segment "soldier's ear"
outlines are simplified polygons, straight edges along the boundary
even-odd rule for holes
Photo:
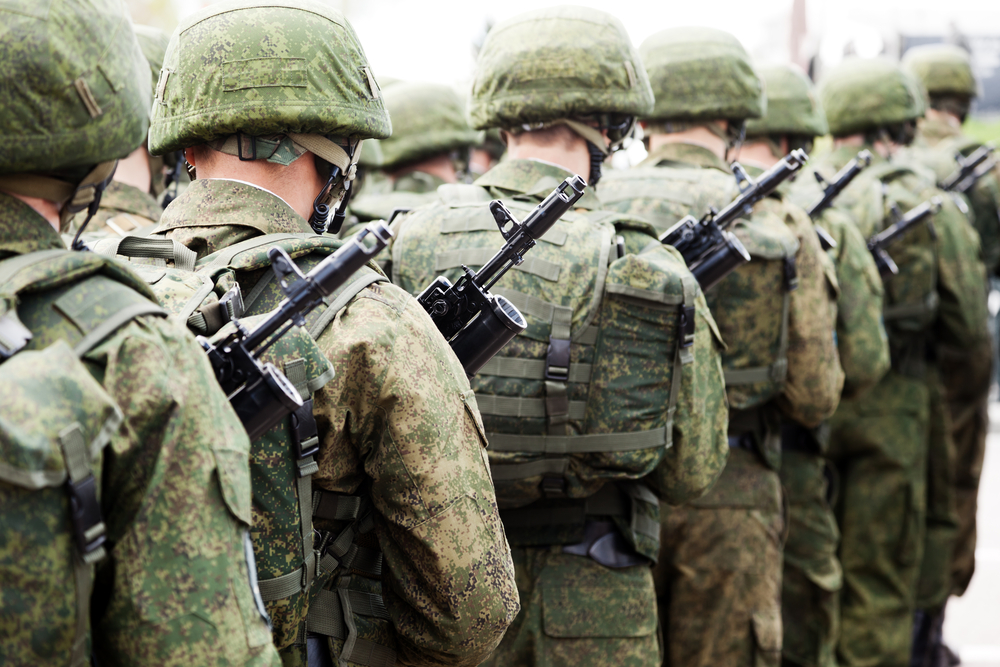
[[[193,167],[197,167],[197,154],[196,147],[191,147],[184,149],[184,157],[187,162]]]

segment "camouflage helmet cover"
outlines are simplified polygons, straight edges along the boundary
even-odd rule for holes
[[[159,74],[162,67],[167,46],[169,42],[169,36],[166,32],[154,27],[142,25],[133,25],[135,34],[143,55],[148,63],[151,74],[151,89],[155,89]]]
[[[126,156],[144,141],[149,121],[150,93],[148,71],[122,0],[52,0],[46,3],[22,2],[0,4],[0,89],[3,93],[3,112],[0,116],[0,174],[41,173],[93,165]]]
[[[466,119],[463,101],[456,90],[448,86],[428,83],[412,82],[399,82],[384,88],[385,103],[393,123],[392,137],[379,142],[383,157],[381,167],[390,168],[458,148],[464,148],[479,144],[483,139],[482,133],[471,129]]]
[[[198,11],[181,24],[171,38],[155,93],[149,140],[150,152],[163,154],[243,132],[250,136],[296,133],[359,138],[386,138],[392,129],[381,94],[353,28],[339,12],[318,0],[275,1],[262,4],[253,0],[227,0]]]
[[[763,85],[745,49],[735,37],[728,33],[716,29],[701,27],[668,28],[646,39],[639,49],[655,95],[654,109],[645,118],[652,121],[737,120],[762,117],[766,107]]]
[[[977,83],[971,65],[969,54],[960,47],[947,44],[933,44],[915,47],[906,51],[902,60],[902,65],[918,78],[931,95],[945,95],[949,94],[976,97],[978,93]]]
[[[498,24],[488,34],[477,59],[468,112],[472,127],[479,129],[520,127],[525,124],[586,117],[598,114],[644,115],[652,108],[653,96],[640,57],[619,20],[604,12],[579,6],[557,6],[528,12]]]
[[[784,64],[759,67],[758,71],[765,85],[767,101],[766,112],[762,118],[749,120],[746,127],[746,136],[777,135],[802,135],[813,137],[824,135],[829,131],[825,115],[813,85],[806,74],[798,66]]]
[[[844,136],[884,126],[906,122],[921,117],[926,109],[925,92],[918,80],[897,64],[884,58],[865,59],[859,58],[850,58],[831,70],[821,81],[819,86],[820,100],[825,110],[830,131],[835,136]]]

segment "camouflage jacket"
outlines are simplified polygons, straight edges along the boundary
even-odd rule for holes
[[[873,147],[867,146],[874,156],[873,162],[836,200],[834,207],[843,209],[856,223],[863,237],[868,238],[892,223],[890,211],[894,203],[902,213],[934,196],[942,196],[943,207],[932,219],[934,235],[926,224],[913,229],[888,249],[901,273],[884,280],[885,294],[884,316],[894,370],[922,378],[926,359],[927,335],[946,345],[970,348],[986,338],[985,270],[980,257],[979,241],[975,231],[950,197],[935,187],[932,174],[922,167],[906,161],[903,155],[897,155],[891,162],[877,156]],[[843,147],[815,157],[811,166],[826,174],[834,173],[856,155],[860,147]],[[818,196],[819,188],[808,179],[800,179],[802,191],[796,194],[808,200]]]
[[[316,339],[334,369],[334,378],[313,396],[320,441],[313,486],[335,494],[368,497],[374,508],[374,533],[383,556],[381,593],[390,622],[358,623],[357,637],[391,647],[402,664],[476,665],[497,645],[519,608],[510,554],[498,513],[485,450],[486,442],[476,402],[460,364],[421,307],[403,291],[385,282],[372,284],[359,293]],[[248,184],[227,180],[196,180],[164,213],[158,233],[181,242],[202,256],[261,234],[310,232],[309,224],[278,197]],[[273,283],[257,299],[262,306],[276,306],[284,296]],[[346,571],[325,586],[333,592],[348,584],[352,574]],[[238,275],[246,294],[260,276]],[[335,521],[316,520],[318,529],[336,531]]]
[[[955,158],[956,154],[968,155],[983,144],[963,134],[960,128],[953,127],[941,121],[924,118],[920,122],[918,134],[913,147],[903,152],[907,159],[911,159],[933,170],[938,183],[942,182],[958,168]],[[1000,265],[1000,165],[978,180],[976,184],[966,194],[970,208],[969,215],[980,238],[984,262],[989,273],[994,275]]]
[[[388,220],[396,209],[413,209],[436,200],[436,189],[445,183],[443,179],[424,172],[414,171],[393,180],[381,181],[363,189],[350,203],[350,211],[360,223],[378,219]]]
[[[723,356],[730,406],[741,411],[759,407],[773,400],[788,418],[809,426],[815,426],[835,411],[843,381],[834,343],[834,324],[830,306],[831,290],[836,290],[836,279],[825,267],[821,251],[806,214],[776,197],[759,203],[750,220],[739,220],[731,229],[758,261],[750,261],[709,291],[706,296],[727,346]],[[689,213],[699,219],[711,205],[720,209],[739,193],[728,165],[704,147],[688,144],[668,144],[653,152],[641,166],[601,181],[601,196],[616,210],[643,215],[662,231]],[[795,264],[798,287],[782,278],[778,260],[782,256]],[[772,367],[768,380],[758,379],[757,368]],[[736,380],[750,370],[754,381]],[[776,466],[777,453],[765,454]]]
[[[253,599],[246,550],[251,520],[247,437],[218,384],[203,352],[187,333],[160,317],[149,315],[137,317],[109,335],[84,357],[86,367],[125,415],[104,451],[100,493],[110,558],[98,564],[91,619],[94,653],[100,664],[191,664],[280,665],[267,626]],[[6,650],[49,658],[68,653],[68,648],[46,632],[50,617],[26,618],[9,604],[25,604],[41,590],[31,585],[41,555],[19,553],[17,540],[9,540],[11,525],[0,519],[0,577],[4,582],[0,620]],[[23,296],[17,315],[34,333],[27,350],[40,350],[62,339],[73,345],[82,339],[86,323],[102,315],[100,300],[69,305],[81,280],[70,285]],[[0,258],[64,247],[58,234],[27,205],[0,193]],[[11,594],[21,580],[32,587],[17,603]],[[33,517],[39,526],[50,523],[50,517]],[[4,394],[2,401],[27,400]]]
[[[545,359],[547,342],[555,335],[555,313],[529,304],[554,303],[565,312],[572,339],[569,363],[596,368],[594,341],[586,342],[586,329],[609,324],[602,319],[613,317],[607,290],[595,294],[594,274],[603,270],[602,260],[594,255],[587,239],[604,234],[622,236],[626,257],[642,258],[646,252],[655,254],[667,273],[677,280],[692,278],[675,251],[658,243],[647,224],[605,211],[599,198],[588,188],[575,209],[563,218],[530,253],[522,270],[511,271],[493,288],[495,292],[524,299],[530,329],[507,345],[501,356]],[[570,485],[568,492],[573,498],[595,492],[607,479],[628,479],[636,469],[655,470],[648,479],[666,501],[679,504],[703,494],[717,478],[726,460],[725,428],[728,413],[721,383],[717,329],[696,283],[691,283],[695,310],[693,357],[683,366],[672,430],[672,447],[652,452],[641,450],[650,459],[641,464],[634,460],[618,469],[601,470],[601,465],[580,455],[562,475],[579,475],[583,489]],[[521,159],[502,162],[472,184],[439,188],[442,201],[403,218],[393,248],[392,279],[410,292],[418,292],[441,271],[439,251],[465,252],[474,236],[447,232],[443,227],[491,233],[475,236],[475,244],[491,255],[503,242],[486,209],[486,202],[495,198],[511,202],[521,216],[571,174],[548,162]],[[498,403],[510,396],[536,400],[560,389],[551,382],[532,382],[488,376],[485,372],[473,379],[473,386],[499,405],[491,416],[484,413],[489,433],[554,434],[556,425],[545,425],[548,406],[534,419],[510,419]],[[571,406],[588,400],[593,391],[606,391],[608,398],[597,403],[615,404],[615,392],[629,396],[613,375],[596,382],[602,389],[571,378],[566,385]],[[607,415],[607,423],[593,419],[589,408],[585,420],[570,414],[567,435],[635,430],[615,424],[616,415]],[[587,264],[578,271],[561,272],[557,281],[532,275],[528,262],[552,268],[559,262]],[[489,450],[493,464],[511,466],[525,460],[522,452]],[[535,497],[534,487],[503,501],[521,506]],[[642,408],[646,416],[663,415],[668,401]],[[669,355],[651,361],[668,369],[674,360]],[[624,357],[616,372],[628,373]],[[634,341],[635,354],[641,354],[642,343]],[[655,275],[638,270],[633,278]],[[615,258],[604,253],[604,265]],[[633,310],[642,312],[637,300]]]
[[[99,209],[87,226],[84,232],[84,238],[101,238],[107,236],[123,236],[143,227],[147,227],[156,223],[163,211],[159,204],[153,196],[132,186],[113,180],[102,195]],[[73,222],[72,233],[86,217],[86,211],[76,214]]]

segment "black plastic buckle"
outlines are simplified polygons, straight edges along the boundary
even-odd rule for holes
[[[70,500],[70,516],[74,531],[75,540],[80,551],[83,556],[88,555],[100,548],[106,542],[106,530],[103,526],[103,520],[97,495],[97,481],[93,475],[89,475],[84,479],[75,483],[71,481],[67,483]],[[101,526],[100,532],[91,539],[87,539],[87,533],[97,526]]]
[[[240,161],[253,161],[257,159],[257,149],[255,137],[250,137],[250,146],[252,150],[250,157],[244,156],[243,149],[245,135],[240,131],[236,132],[238,148],[238,156]]]
[[[554,381],[567,382],[568,380],[570,360],[570,349],[571,341],[568,339],[560,339],[550,338],[549,343],[546,360],[545,375],[545,379]]]
[[[567,483],[564,477],[543,477],[540,487],[545,498],[563,498],[567,497],[566,488],[567,490]]]
[[[292,439],[295,447],[294,452],[298,460],[315,455],[319,451],[318,428],[313,412],[313,399],[304,400],[302,406],[290,414]]]
[[[695,333],[695,306],[681,306],[680,311],[679,333],[683,337],[680,347],[685,348],[693,345]]]

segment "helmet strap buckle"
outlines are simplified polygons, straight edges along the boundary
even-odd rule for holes
[[[253,161],[257,160],[257,145],[255,137],[249,137],[250,156],[244,156],[244,141],[245,135],[240,131],[236,131],[238,157],[240,161]]]

